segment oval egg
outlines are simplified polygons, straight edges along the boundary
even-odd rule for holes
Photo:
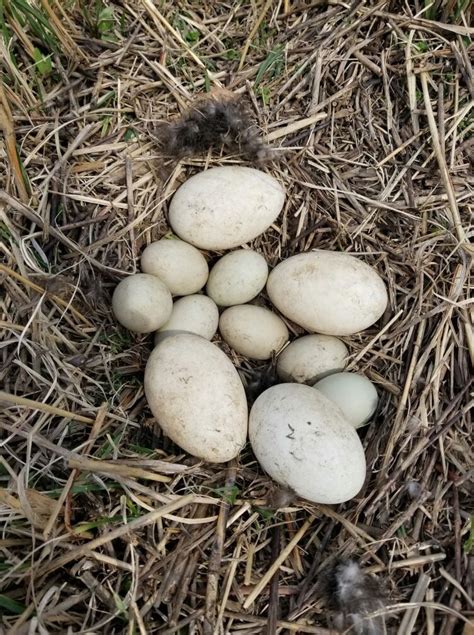
[[[171,314],[173,305],[170,292],[164,283],[157,277],[149,274],[137,273],[123,279],[115,288],[112,299],[112,309],[117,320],[124,326],[130,330],[139,333],[148,333],[158,329],[168,320]]]
[[[210,341],[217,331],[219,316],[218,308],[212,299],[203,295],[196,294],[183,297],[175,301],[170,318],[155,335],[155,345],[167,336],[173,332],[186,332],[198,335]]]
[[[175,238],[164,238],[147,246],[141,255],[141,267],[143,272],[157,276],[164,282],[173,295],[183,296],[193,294],[202,289],[207,282],[209,271],[207,263],[200,251],[193,246]]]
[[[319,250],[293,256],[279,263],[270,274],[267,283],[267,290],[270,300],[282,314],[307,330],[329,335],[350,335],[366,329],[378,320],[384,313],[388,300],[385,284],[375,270],[364,262],[346,253]]]
[[[237,371],[230,360],[218,347],[199,336],[191,334],[181,334],[165,339],[154,348],[146,365],[144,381],[145,394],[151,410],[164,432],[178,445],[193,456],[212,463],[224,463],[236,457],[246,441],[248,417],[245,392]]]
[[[315,503],[336,504],[349,500],[358,494],[364,483],[366,471],[364,451],[356,431],[343,417],[338,407],[313,388],[299,384],[281,384],[270,388],[259,396],[251,409],[249,423],[249,437],[255,455],[262,468],[278,483],[293,490],[300,496]]]
[[[229,306],[247,303],[258,295],[265,285],[268,275],[268,266],[263,256],[255,251],[242,249],[231,252],[220,258],[211,270],[207,284],[206,291],[207,295],[213,299],[218,306]]]
[[[310,385],[327,374],[343,370],[347,362],[348,350],[344,342],[335,337],[326,335],[314,334],[300,337],[289,344],[280,354],[277,361],[277,371],[279,378],[286,382],[306,383]]]
[[[360,374],[348,372],[341,372],[326,377],[317,382],[314,387],[339,407],[345,418],[355,429],[367,424],[375,412],[378,404],[378,395],[375,387],[369,379]]]
[[[272,176],[256,169],[240,166],[223,166],[206,170],[195,175],[186,181],[176,192],[171,202],[169,210],[169,221],[176,234],[184,240],[202,249],[215,250],[230,249],[244,244],[252,240],[268,229],[278,216],[283,206],[285,194],[284,189]]]
[[[246,304],[229,307],[223,312],[219,321],[219,330],[226,343],[239,353],[251,359],[262,360],[270,359],[273,353],[279,351],[289,339],[289,332],[284,322],[276,315],[267,309],[257,306]]]

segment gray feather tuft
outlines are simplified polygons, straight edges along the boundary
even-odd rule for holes
[[[222,149],[232,152],[238,152],[258,162],[270,159],[270,150],[262,141],[247,109],[241,99],[227,91],[221,90],[197,101],[194,106],[174,122],[160,124],[157,129],[156,134],[164,152],[168,155],[180,158],[204,154],[211,149]]]
[[[372,615],[385,607],[385,597],[378,580],[362,571],[359,565],[353,560],[338,562],[329,574],[327,592],[333,607],[337,610],[336,626],[342,630],[346,629],[355,635],[386,635],[387,631],[384,615]]]

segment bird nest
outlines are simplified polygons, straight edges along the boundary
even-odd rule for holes
[[[468,0],[436,0],[430,3],[307,1],[202,2],[7,0],[1,6],[0,163],[1,313],[0,410],[0,623],[5,633],[300,633],[365,632],[352,625],[338,596],[328,598],[326,580],[341,566],[375,576],[385,591],[382,607],[389,633],[470,633],[473,533],[470,517],[469,479],[472,460],[468,412],[474,344],[469,306],[470,243],[472,192],[472,101],[474,97]],[[378,325],[344,340],[350,351],[349,368],[367,375],[382,394],[377,416],[361,434],[367,457],[368,479],[356,499],[336,507],[279,499],[248,447],[230,465],[206,465],[186,455],[161,434],[143,395],[143,370],[152,346],[151,337],[130,334],[111,315],[111,293],[123,274],[138,271],[138,258],[145,245],[168,233],[167,206],[176,188],[194,173],[212,165],[257,164],[286,186],[286,204],[277,222],[252,244],[272,266],[292,254],[317,248],[337,250],[360,256],[383,276],[389,293],[389,307]],[[231,92],[232,139],[224,126],[206,129],[206,144],[175,141],[194,101],[212,93],[222,123],[222,89]],[[258,373],[262,369],[226,349],[239,369]],[[242,121],[251,123],[251,133],[240,134]],[[302,331],[289,323],[294,337]]]

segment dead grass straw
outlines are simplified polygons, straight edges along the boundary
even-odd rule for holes
[[[473,170],[473,83],[470,2],[431,3],[308,1],[256,2],[74,2],[7,0],[1,8],[0,169],[1,312],[0,405],[0,629],[7,633],[333,633],[334,623],[322,591],[325,568],[339,557],[353,557],[388,586],[392,632],[455,635],[472,619],[472,441],[469,417],[474,353],[471,298]],[[270,508],[272,486],[247,448],[232,467],[204,465],[190,458],[163,437],[146,404],[141,379],[152,339],[129,333],[116,324],[111,313],[111,292],[123,273],[137,271],[142,248],[167,232],[167,204],[179,184],[203,167],[246,161],[240,156],[207,155],[173,164],[162,156],[153,138],[156,124],[180,113],[195,96],[217,85],[233,90],[246,101],[275,153],[265,168],[284,184],[289,195],[278,223],[253,243],[272,265],[291,254],[316,248],[338,249],[361,256],[384,276],[391,301],[382,322],[347,341],[352,369],[367,374],[380,388],[381,400],[376,420],[361,432],[369,465],[367,482],[356,499],[336,509],[297,501],[277,513]]]

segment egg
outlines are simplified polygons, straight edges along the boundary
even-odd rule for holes
[[[364,483],[366,471],[364,451],[356,431],[344,418],[338,407],[311,386],[284,383],[271,387],[259,396],[251,409],[249,421],[249,437],[253,451],[262,468],[278,483],[293,490],[300,496],[315,503],[334,504],[345,502],[357,495]]]
[[[313,334],[301,337],[290,343],[280,354],[277,361],[277,375],[284,381],[302,383],[313,385],[315,381],[330,373],[336,372],[345,368],[347,362],[348,350],[344,342],[335,337],[326,335]]]
[[[207,284],[206,291],[207,295],[213,299],[218,306],[229,306],[247,303],[258,295],[265,285],[268,275],[268,266],[264,257],[260,254],[252,250],[241,249],[231,252],[220,258],[211,270]]]
[[[317,382],[314,387],[339,407],[345,418],[354,428],[359,428],[368,422],[375,412],[378,404],[378,395],[374,386],[370,380],[364,376],[360,374],[348,372],[341,372],[326,377]]]
[[[375,270],[363,261],[349,254],[331,251],[317,250],[292,256],[278,264],[270,274],[267,283],[267,292],[271,301],[283,315],[309,331],[330,335],[349,335],[362,331],[376,322],[385,311],[388,300],[385,284]]]
[[[218,308],[212,299],[203,295],[190,295],[181,298],[174,303],[171,315],[169,319],[155,335],[155,345],[165,337],[172,333],[183,332],[194,333],[210,341],[217,331],[219,316]]]
[[[166,284],[172,294],[182,296],[193,294],[200,290],[205,286],[209,273],[207,262],[201,252],[193,246],[176,238],[164,238],[147,246],[141,255],[141,267],[143,272],[157,276]]]
[[[143,273],[138,273],[123,279],[115,288],[112,299],[112,309],[117,320],[124,326],[130,330],[139,333],[147,333],[157,330],[170,318],[173,304],[171,295],[169,290],[163,282],[155,276]]]
[[[202,249],[213,250],[231,249],[249,242],[267,230],[276,219],[283,207],[285,194],[283,187],[272,176],[256,169],[240,166],[223,166],[209,169],[195,175],[186,181],[176,192],[169,207],[169,221],[175,233],[184,240]]]
[[[223,339],[237,352],[251,359],[262,360],[270,359],[273,352],[278,352],[289,339],[289,332],[284,322],[267,308],[246,304],[229,307],[223,312],[219,321],[219,330]]]
[[[152,351],[145,369],[144,384],[145,394],[151,411],[166,435],[189,454],[211,463],[224,463],[236,457],[246,441],[248,421],[247,403],[244,389],[237,371],[227,356],[216,345],[197,335],[191,334],[180,334],[163,340]]]

